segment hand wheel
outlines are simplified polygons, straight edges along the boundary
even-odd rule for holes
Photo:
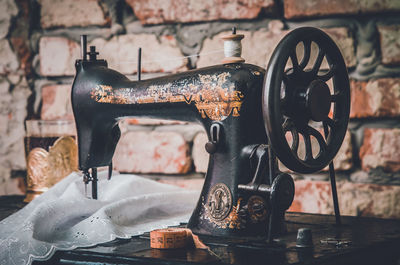
[[[262,98],[263,115],[269,142],[277,156],[285,166],[294,171],[302,173],[311,173],[321,170],[329,164],[338,152],[345,135],[349,118],[350,104],[350,89],[347,69],[340,51],[332,39],[324,32],[315,28],[306,27],[295,29],[283,38],[274,51],[269,62],[264,81],[264,86]],[[299,156],[300,134],[303,138],[305,151],[304,157]],[[319,150],[315,155],[312,146],[312,137],[318,142]],[[316,60],[312,63],[312,47],[316,47]],[[328,67],[327,71],[323,72],[323,63],[325,57]],[[298,59],[298,55],[301,45],[303,52],[302,60]]]

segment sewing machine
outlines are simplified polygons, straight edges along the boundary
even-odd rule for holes
[[[92,196],[97,199],[97,167],[109,166],[111,178],[112,158],[120,136],[118,121],[129,116],[179,120],[197,122],[204,126],[209,140],[205,147],[210,156],[208,168],[200,198],[188,225],[195,234],[245,238],[264,237],[270,241],[285,231],[285,212],[291,205],[294,195],[294,182],[290,175],[279,170],[277,158],[289,169],[301,173],[317,172],[329,165],[337,222],[340,223],[332,160],[338,151],[345,135],[348,122],[350,103],[349,81],[346,66],[338,48],[328,35],[320,30],[308,27],[294,30],[281,40],[273,53],[266,70],[258,66],[244,63],[241,53],[240,40],[244,37],[234,31],[225,38],[225,58],[223,64],[145,80],[132,81],[122,74],[107,67],[107,61],[96,58],[99,54],[92,45],[88,53],[85,35],[81,40],[82,58],[76,61],[76,74],[72,91],[72,103],[77,129],[79,153],[79,167],[84,173],[86,183],[92,180]],[[309,67],[312,42],[319,47],[314,64]],[[303,44],[303,58],[299,61],[296,50],[299,43]],[[324,72],[319,69],[325,57],[329,65],[328,70]],[[318,142],[318,152],[313,151],[311,140]],[[298,151],[300,145],[304,145],[305,155],[301,156]],[[326,84],[330,80],[334,81],[331,88]]]
[[[266,70],[254,65],[245,64],[240,52],[242,35],[233,32],[224,38],[225,57],[223,64],[153,79],[140,80],[140,51],[138,63],[138,81],[131,81],[122,74],[107,68],[106,61],[97,59],[96,47],[91,47],[88,54],[85,36],[81,38],[82,58],[76,62],[77,74],[72,89],[72,101],[78,133],[80,169],[84,172],[84,183],[92,182],[92,196],[97,199],[97,167],[109,166],[109,178],[112,172],[111,160],[120,135],[118,120],[130,116],[136,116],[195,121],[203,124],[209,139],[205,147],[210,156],[208,170],[199,201],[187,226],[193,231],[208,248],[207,250],[194,248],[164,249],[150,248],[150,234],[146,233],[127,239],[120,239],[90,247],[58,251],[47,261],[35,261],[31,264],[232,264],[240,265],[255,264],[344,264],[353,265],[400,264],[400,221],[374,218],[340,216],[337,200],[333,159],[341,144],[347,127],[349,112],[349,82],[346,68],[339,50],[331,39],[322,31],[311,28],[299,28],[288,34],[277,46]],[[329,166],[335,212],[336,216],[286,212],[294,197],[294,184],[290,175],[279,170],[278,159],[290,170],[302,173],[314,172]],[[0,198],[0,220],[24,206],[23,196],[4,197]],[[318,47],[314,55],[311,46]]]

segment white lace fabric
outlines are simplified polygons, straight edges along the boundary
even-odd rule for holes
[[[195,206],[199,195],[199,191],[186,190],[175,186],[164,184],[137,176],[116,174],[109,182],[106,178],[106,172],[99,173],[98,193],[98,201],[86,198],[81,174],[72,173],[19,211],[0,222],[0,264],[14,265],[31,264],[33,260],[48,260],[56,250],[70,250],[80,247],[88,247],[103,243],[109,242],[117,238],[129,238],[155,229],[178,225],[182,222],[187,222]]]

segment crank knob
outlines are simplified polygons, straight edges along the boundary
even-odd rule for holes
[[[210,128],[210,141],[208,141],[205,145],[205,147],[206,151],[210,154],[214,154],[217,150],[218,145],[220,141],[222,129],[222,126],[218,123],[213,123]]]
[[[210,154],[214,154],[217,150],[217,144],[216,142],[212,142],[210,141],[206,143],[205,146],[206,151]]]

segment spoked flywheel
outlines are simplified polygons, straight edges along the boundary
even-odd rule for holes
[[[294,30],[284,37],[276,48],[270,60],[265,77],[263,95],[263,113],[265,125],[271,146],[281,162],[291,170],[302,173],[311,173],[322,169],[330,163],[339,150],[345,135],[348,122],[350,106],[350,91],[349,80],[346,66],[339,49],[331,38],[324,32],[315,28],[306,27]],[[313,148],[312,142],[318,143],[318,148]],[[299,151],[301,145],[304,152]]]

